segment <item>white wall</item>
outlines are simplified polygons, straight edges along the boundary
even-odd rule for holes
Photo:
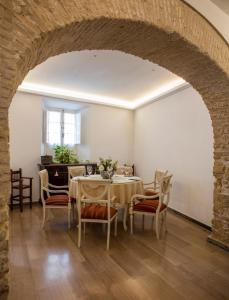
[[[208,111],[199,94],[190,87],[184,90],[141,108],[136,110],[134,118],[135,122],[134,127],[134,160],[138,175],[142,177],[147,181],[151,180],[156,168],[163,169],[168,169],[173,175],[173,184],[170,207],[207,225],[211,225],[213,206],[213,183],[214,181],[212,173],[213,165],[213,131],[210,118]]]
[[[85,159],[89,159],[97,162],[99,157],[110,157],[122,163],[132,163],[133,137],[133,112],[125,109],[98,105],[90,105],[83,111],[82,118],[82,126],[84,127],[82,139],[83,143],[78,149],[81,157],[86,154]]]
[[[10,139],[10,162],[11,168],[15,170],[22,167],[24,177],[25,176],[29,176],[34,178],[33,183],[33,200],[37,200],[39,195],[38,178],[38,170],[37,165],[40,161],[42,137],[42,97],[40,96],[21,93],[17,93],[13,99],[9,111],[9,117]]]
[[[122,162],[135,163],[137,172],[146,181],[150,181],[156,168],[168,169],[173,175],[173,187],[170,206],[175,209],[199,221],[211,225],[213,198],[213,178],[212,174],[213,162],[213,132],[209,114],[200,96],[191,87],[175,94],[138,109],[134,112],[122,109],[85,103],[82,112],[82,144],[76,148],[82,161],[88,159],[96,162],[99,157],[111,157]],[[10,142],[11,165],[12,169],[22,168],[25,176],[34,176],[34,182],[33,198],[35,202],[38,198],[38,186],[37,165],[40,161],[42,137],[42,117],[43,97],[24,93],[16,93],[9,110]]]
[[[82,144],[76,148],[80,159],[83,160],[97,161],[99,157],[110,157],[123,163],[132,163],[133,127],[133,112],[128,110],[112,107],[83,103],[84,107],[82,110]],[[38,179],[37,172],[38,172],[37,165],[40,161],[41,150],[42,138],[42,125],[43,97],[26,93],[22,93],[18,92],[13,99],[9,111],[10,145],[11,167],[13,170],[22,167],[24,176],[30,176],[34,177],[33,201],[37,201],[39,193]]]

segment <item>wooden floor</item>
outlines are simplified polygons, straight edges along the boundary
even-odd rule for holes
[[[67,231],[67,218],[63,211],[56,212],[47,224],[46,231],[40,228],[42,211],[40,206],[34,206],[31,212],[27,206],[22,214],[16,209],[10,213],[10,285],[9,300],[32,300],[39,299],[56,300],[89,299],[93,300],[102,299],[152,299],[156,300],[161,299],[171,300],[188,299],[194,300],[229,299],[229,253],[217,247],[206,242],[208,231],[172,213],[168,214],[168,232],[163,240],[157,241],[150,228],[151,224],[150,219],[146,220],[145,230],[143,232],[141,219],[135,219],[135,232],[133,236],[123,231],[122,224],[119,223],[117,239],[112,234],[110,251],[106,251],[106,236],[100,225],[87,226],[86,233],[80,251],[76,245],[76,228]]]

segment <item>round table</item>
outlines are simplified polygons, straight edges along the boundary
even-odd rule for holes
[[[135,176],[127,177],[120,175],[115,175],[112,177],[111,190],[111,196],[116,196],[115,203],[116,204],[120,205],[125,208],[124,209],[123,225],[125,230],[127,230],[126,221],[127,216],[128,204],[130,202],[131,198],[134,194],[143,194],[143,182],[140,178]],[[92,176],[81,177],[83,176],[74,177],[71,179],[69,189],[69,193],[70,197],[75,198],[76,198],[77,192],[77,180],[81,178],[85,179],[96,180],[100,180],[103,178],[99,175],[90,175]]]

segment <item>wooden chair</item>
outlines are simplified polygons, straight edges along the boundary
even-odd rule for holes
[[[115,226],[114,231],[115,237],[117,234],[117,216],[118,214],[117,209],[111,206],[111,205],[115,198],[115,196],[111,198],[111,181],[107,180],[100,180],[78,179],[78,197],[77,195],[78,202],[78,247],[82,246],[81,245],[81,230],[82,222],[84,225],[84,233],[85,231],[85,223],[98,223],[107,224],[107,250],[109,249],[110,239],[110,227],[112,222],[115,221]]]
[[[69,166],[68,169],[68,185],[70,182],[71,178],[78,176],[84,176],[86,174],[86,170],[85,166]]]
[[[166,231],[166,214],[170,196],[171,182],[172,175],[167,176],[163,177],[162,182],[161,180],[159,191],[157,195],[152,196],[148,196],[137,194],[133,195],[131,199],[130,206],[130,211],[129,209],[130,216],[131,234],[133,234],[133,216],[136,214],[144,216],[149,215],[155,217],[155,221],[156,233],[157,239],[159,239],[159,232],[160,228],[159,227],[160,217]]]
[[[68,228],[70,228],[71,211],[74,209],[74,204],[70,197],[68,191],[66,190],[68,187],[67,185],[63,186],[58,186],[50,184],[49,181],[48,173],[46,169],[39,171],[40,180],[41,184],[41,197],[43,209],[43,218],[42,227],[44,227],[46,218],[46,210],[49,209],[67,209],[68,211]]]
[[[133,168],[134,167],[125,165],[121,165],[117,167],[116,174],[118,175],[133,176],[134,174]]]
[[[11,190],[10,205],[11,211],[13,208],[13,202],[15,201],[19,202],[21,213],[23,210],[23,200],[25,199],[29,199],[30,201],[30,208],[32,208],[32,182],[33,178],[31,177],[26,177],[22,176],[22,169],[20,168],[21,169],[15,171],[11,170]],[[28,195],[24,194],[26,190],[30,191]],[[17,194],[14,194],[14,190],[15,192]]]
[[[145,196],[146,195],[148,196],[157,194],[159,192],[161,180],[162,180],[164,176],[168,175],[168,170],[164,170],[166,171],[156,169],[154,176],[154,180],[153,181],[148,183],[144,183]]]

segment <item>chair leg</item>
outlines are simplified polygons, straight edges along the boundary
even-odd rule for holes
[[[71,212],[72,219],[72,222],[74,222],[75,218],[75,206],[73,202]]]
[[[68,207],[68,229],[70,229],[71,225],[71,207],[72,206]]]
[[[110,222],[108,222],[107,225],[107,250],[109,250],[110,238]]]
[[[131,212],[130,217],[130,233],[133,234],[133,215]]]
[[[30,180],[30,209],[32,209],[32,180]]]
[[[118,216],[115,217],[114,231],[114,235],[117,236],[117,226]]]
[[[20,212],[23,212],[23,194],[22,183],[20,180],[19,187],[19,198]]]
[[[127,231],[127,227],[126,223],[127,217],[128,205],[126,205],[125,204],[124,209],[123,224],[124,230]]]
[[[46,217],[46,209],[43,205],[43,217],[42,224],[42,228],[44,228]]]
[[[145,219],[145,215],[143,213],[142,218],[142,229],[144,232],[144,227]]]
[[[78,228],[78,248],[82,247],[81,246],[81,221],[79,221]]]
[[[164,224],[165,232],[167,232],[167,211],[165,211],[164,214]]]
[[[83,225],[83,232],[85,236],[86,230],[86,222],[84,222]]]
[[[159,239],[159,214],[156,214],[155,221],[156,235],[157,239]]]

